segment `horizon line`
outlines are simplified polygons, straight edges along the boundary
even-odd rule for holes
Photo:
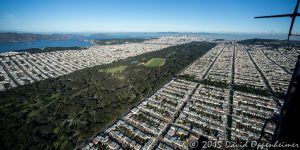
[[[0,31],[0,33],[25,33],[42,34],[79,34],[88,33],[92,34],[101,33],[191,33],[189,34],[198,33],[204,33],[221,34],[287,34],[284,32],[242,32],[224,31],[74,31],[70,32],[70,31],[65,32],[61,31]]]

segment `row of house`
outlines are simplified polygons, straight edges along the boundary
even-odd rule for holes
[[[254,45],[251,50],[250,53],[254,59],[254,60],[257,65],[261,70],[267,79],[273,91],[278,92],[285,93],[287,90],[289,82],[291,78],[291,74],[289,74],[276,64],[274,63],[279,61],[281,60],[275,60],[271,61],[264,53],[265,47],[261,45]],[[290,62],[285,62],[288,63]]]
[[[247,52],[243,45],[239,45],[237,44],[235,48],[236,53],[235,60],[235,65],[234,84],[244,86],[266,90],[266,85],[265,85],[261,76],[258,71],[255,67],[254,64],[249,57]]]
[[[110,63],[114,61],[146,53],[163,49],[171,46],[188,43],[194,41],[199,41],[203,39],[195,37],[189,36],[168,36],[166,37],[162,37],[155,39],[150,39],[140,43],[129,43],[114,45],[109,45],[93,46],[87,49],[77,50],[72,50],[58,51],[39,53],[32,54],[27,52],[12,52],[4,53],[0,54],[0,91],[3,91],[7,89],[26,84],[31,83],[49,78],[53,78],[67,74],[85,68]]]
[[[120,120],[103,132],[98,133],[104,138],[108,136],[108,140],[97,142],[108,149],[154,149],[158,150],[165,149],[187,149],[191,148],[190,142],[199,140],[201,136],[213,141],[247,141],[258,140],[263,126],[267,119],[280,112],[280,108],[274,100],[271,93],[269,93],[266,82],[270,83],[271,87],[275,92],[282,91],[287,88],[286,82],[290,80],[287,72],[284,72],[283,67],[288,68],[292,66],[291,64],[283,65],[284,60],[276,60],[289,58],[294,59],[296,58],[291,56],[298,53],[298,51],[291,52],[278,49],[277,54],[270,54],[266,47],[259,45],[255,45],[251,48],[234,42],[222,42],[182,71],[177,78],[174,78],[151,96],[132,109],[122,119],[122,124],[128,124],[128,129],[133,132],[143,132],[145,138],[145,142],[134,141],[132,135],[139,135],[136,133],[127,135],[121,131],[115,132],[120,124]],[[266,94],[258,94],[254,92],[248,92],[234,88],[232,88],[237,85],[244,86],[247,88],[254,88],[266,92]],[[276,126],[275,122],[270,122],[266,125],[265,132],[272,136]],[[89,145],[93,145],[93,141],[86,141],[84,149],[98,149],[94,146],[90,147]],[[112,148],[112,142],[118,143],[118,148]],[[219,86],[220,81],[229,86]],[[214,148],[226,148],[226,144],[221,147]],[[194,79],[188,78],[181,75],[186,75]],[[290,60],[285,63],[295,63]],[[202,82],[209,79],[212,82]],[[267,81],[262,80],[264,75]]]

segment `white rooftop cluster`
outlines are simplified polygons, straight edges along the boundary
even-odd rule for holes
[[[132,149],[188,149],[191,141],[197,140],[202,136],[214,141],[234,140],[235,141],[258,140],[262,128],[265,121],[275,113],[279,113],[280,107],[277,102],[273,99],[272,92],[285,92],[291,77],[285,70],[292,69],[296,59],[295,55],[299,54],[299,50],[285,51],[284,49],[270,50],[267,47],[255,45],[252,48],[232,42],[228,43],[222,42],[193,63],[180,73],[178,77],[173,79],[150,97],[143,101],[132,109],[125,116],[103,132],[101,132],[91,141],[86,142],[83,149],[125,149],[129,147]],[[266,125],[265,133],[266,132],[272,135],[275,128],[275,124],[271,122]],[[263,91],[266,93],[254,93],[258,91],[243,91],[242,89],[234,88],[234,86],[258,89],[259,91]],[[213,85],[214,83],[226,85],[226,86]],[[144,139],[136,138],[143,134]],[[120,128],[121,125],[127,129]],[[96,139],[107,139],[105,140],[95,140]]]
[[[234,80],[235,84],[239,85],[243,85],[255,88],[264,89],[266,89],[265,84],[264,86],[263,80],[259,73],[255,67],[255,66],[249,57],[247,52],[244,47],[245,46],[239,45],[237,45],[235,51],[236,49],[235,66],[235,76]]]
[[[286,92],[288,87],[289,82],[291,78],[291,75],[276,63],[282,60],[280,59],[285,57],[278,57],[278,60],[272,59],[266,56],[264,52],[265,50],[266,52],[267,48],[262,46],[253,46],[252,50],[250,51],[249,51],[252,56],[253,58],[254,56],[254,61],[263,73],[267,79],[270,84],[271,88],[276,92]],[[290,67],[289,63],[291,63],[291,65],[296,62],[288,61],[284,64],[286,66],[283,68],[288,68],[289,65]],[[275,49],[274,52],[275,53],[276,53]]]

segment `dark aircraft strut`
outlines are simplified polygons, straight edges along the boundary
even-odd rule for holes
[[[298,13],[298,9],[300,0],[297,0],[297,2],[293,13],[291,14],[274,15],[268,16],[261,16],[255,17],[256,19],[263,18],[271,18],[284,17],[288,17],[292,18],[290,27],[288,35],[288,37],[287,41],[289,41],[291,35],[292,36],[300,36],[299,34],[293,34],[292,31],[295,20],[297,16],[300,16],[300,13]]]

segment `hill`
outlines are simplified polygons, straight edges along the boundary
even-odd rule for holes
[[[42,34],[24,33],[18,33],[10,32],[6,32],[4,33],[0,33],[0,43],[11,42],[29,42],[41,40],[63,40],[67,39],[72,35],[66,34]]]

